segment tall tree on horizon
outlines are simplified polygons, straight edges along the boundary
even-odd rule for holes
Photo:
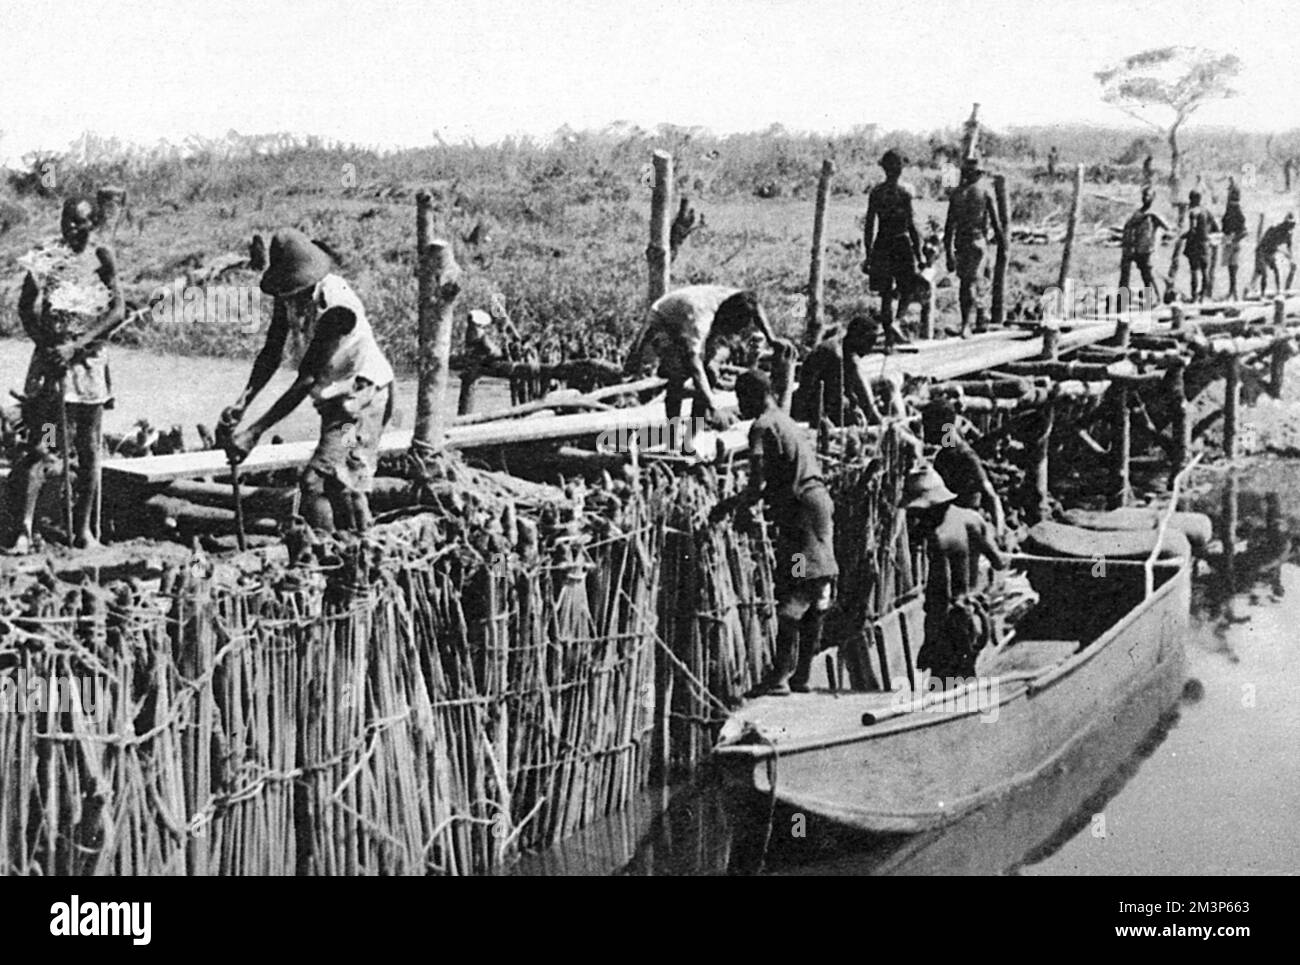
[[[1237,92],[1229,85],[1243,67],[1240,58],[1234,55],[1186,46],[1169,46],[1138,52],[1093,75],[1102,86],[1103,100],[1157,130],[1167,141],[1170,151],[1169,185],[1175,199],[1179,197],[1181,180],[1181,154],[1177,136],[1184,123],[1205,103],[1236,96]],[[1172,112],[1172,120],[1164,124],[1153,118],[1152,113],[1168,116],[1164,112]]]

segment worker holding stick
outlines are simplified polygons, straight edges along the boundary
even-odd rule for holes
[[[361,301],[343,279],[332,272],[329,256],[299,231],[287,228],[272,236],[268,267],[261,281],[262,290],[275,298],[271,327],[244,391],[220,421],[241,423],[248,406],[269,381],[281,362],[288,342],[306,343],[296,380],[262,417],[231,433],[226,445],[234,460],[242,462],[264,433],[311,396],[321,417],[320,441],[300,480],[303,517],[312,528],[328,533],[340,528],[362,531],[371,523],[368,498],[378,463],[378,450],[382,433],[392,414],[394,372],[375,339]]]
[[[69,540],[81,548],[98,544],[93,525],[102,461],[102,413],[113,402],[105,343],[126,318],[112,248],[90,243],[96,211],[88,198],[71,197],[62,204],[60,238],[35,248],[19,261],[28,269],[19,300],[19,320],[36,345],[25,381],[22,410],[27,442],[10,475],[6,494],[11,530],[6,544],[19,553],[30,552],[37,501],[56,446],[63,452],[65,517]],[[77,491],[73,507],[69,468],[69,445],[75,446],[77,461]]]
[[[749,696],[779,695],[808,691],[813,659],[819,649],[824,618],[832,600],[832,584],[838,573],[833,544],[834,506],[824,482],[817,454],[806,432],[779,406],[770,378],[760,370],[749,370],[737,377],[736,390],[741,417],[754,420],[749,433],[750,473],[747,488],[721,501],[710,514],[710,522],[716,524],[735,511],[763,501],[768,519],[776,524],[774,572],[778,625],[774,668]],[[792,351],[778,353],[788,379],[794,360]]]

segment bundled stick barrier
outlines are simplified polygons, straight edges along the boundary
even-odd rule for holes
[[[524,509],[495,493],[377,526],[366,537],[320,546],[314,565],[285,566],[255,553],[216,561],[199,553],[158,580],[72,585],[48,574],[6,588],[0,623],[0,874],[462,874],[487,872],[624,807],[655,773],[669,774],[698,763],[710,749],[729,702],[757,682],[770,664],[775,632],[769,526],[760,515],[740,526],[707,526],[707,514],[719,495],[744,482],[741,473],[656,468],[638,485],[574,490],[553,503]],[[859,465],[837,491],[846,493],[874,478]]]

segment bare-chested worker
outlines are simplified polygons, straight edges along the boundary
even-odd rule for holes
[[[924,266],[921,260],[922,243],[914,221],[913,206],[915,190],[900,179],[904,163],[901,155],[892,149],[886,151],[879,161],[887,179],[870,190],[864,229],[864,250],[866,257],[861,268],[868,276],[870,289],[881,297],[881,320],[887,350],[897,343],[907,341],[894,320],[906,310],[917,285],[917,280]],[[898,298],[897,315],[893,302]]]
[[[936,678],[965,678],[974,674],[974,662],[981,647],[992,639],[992,624],[978,586],[979,557],[987,558],[995,569],[1005,569],[1006,561],[995,545],[988,522],[976,511],[955,505],[956,497],[933,468],[925,466],[908,475],[904,492],[904,508],[915,515],[918,535],[926,541],[929,570],[925,588],[924,642],[917,656],[917,668],[930,671]]]
[[[1152,256],[1161,231],[1169,231],[1168,226],[1158,214],[1151,209],[1156,195],[1150,186],[1143,188],[1141,194],[1141,206],[1126,222],[1123,229],[1120,280],[1120,288],[1127,290],[1130,283],[1132,266],[1137,266],[1145,291],[1152,293],[1150,307],[1159,304],[1159,295],[1151,263]]]
[[[1003,244],[1003,230],[993,195],[981,181],[981,171],[977,159],[969,158],[963,162],[961,183],[951,194],[944,232],[944,244],[948,270],[958,274],[961,317],[961,337],[966,338],[970,332],[972,312],[976,319],[975,332],[986,330],[987,320],[981,298],[981,277],[987,239],[990,233],[997,244]]]
[[[874,400],[862,380],[857,361],[874,350],[877,330],[875,322],[866,315],[854,316],[843,335],[833,334],[821,340],[812,350],[801,366],[799,383],[793,397],[791,415],[797,421],[814,424],[820,402],[821,416],[838,426],[851,424],[856,421],[856,412],[861,411],[871,421],[880,421]]]
[[[1223,235],[1224,262],[1227,269],[1229,281],[1228,300],[1237,300],[1239,296],[1238,283],[1238,273],[1240,262],[1240,251],[1248,232],[1247,222],[1241,204],[1241,196],[1240,189],[1234,179],[1230,179],[1227,191],[1227,200],[1221,224]]]
[[[90,245],[95,209],[88,199],[76,196],[63,202],[60,238],[36,248],[20,261],[28,267],[19,301],[19,316],[24,329],[36,344],[25,381],[22,411],[26,435],[25,446],[11,472],[7,488],[8,513],[14,527],[6,543],[19,553],[30,549],[38,497],[56,447],[69,445],[61,427],[65,414],[77,456],[77,491],[70,538],[79,548],[96,544],[92,522],[95,511],[102,453],[102,413],[113,399],[104,342],[125,318],[124,304],[119,288],[114,254],[110,247]]]
[[[244,459],[265,432],[295,410],[310,395],[321,417],[320,441],[300,479],[303,517],[312,528],[326,533],[341,528],[361,531],[371,523],[368,498],[377,468],[380,438],[391,415],[394,372],[376,341],[362,303],[344,279],[333,273],[329,256],[302,233],[288,228],[272,236],[269,264],[260,287],[275,299],[271,323],[264,346],[255,360],[247,387],[221,421],[238,425],[248,406],[274,375],[292,338],[294,355],[304,342],[297,379],[263,416],[233,433],[227,447],[236,460]]]
[[[1210,211],[1201,205],[1202,195],[1194,190],[1188,194],[1189,205],[1186,215],[1186,225],[1183,253],[1188,262],[1191,276],[1191,301],[1196,302],[1206,300],[1211,290],[1211,281],[1209,273],[1210,251],[1212,243],[1211,236],[1219,230],[1217,222]]]
[[[1296,219],[1294,213],[1288,212],[1282,222],[1269,228],[1264,232],[1256,249],[1254,277],[1252,279],[1252,287],[1256,277],[1260,282],[1260,297],[1267,295],[1268,277],[1272,273],[1275,286],[1279,294],[1289,283],[1294,272],[1293,235]],[[1283,284],[1280,265],[1284,259],[1288,267],[1287,284]]]

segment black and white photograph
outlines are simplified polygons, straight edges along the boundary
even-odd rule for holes
[[[1295,229],[1300,190],[1300,7],[1282,0],[666,0],[651,4],[565,0],[211,0],[0,0],[0,828],[0,877],[44,879],[37,933],[147,946],[169,915],[114,884],[184,878],[153,895],[236,894],[234,878],[315,877],[462,877],[1036,877],[1038,901],[1064,904],[1063,878],[1093,890],[1087,926],[1116,946],[1150,936],[1234,943],[1262,934],[1242,882],[1300,873],[1300,333]],[[888,928],[934,919],[922,899]],[[983,902],[953,891],[958,919]]]

